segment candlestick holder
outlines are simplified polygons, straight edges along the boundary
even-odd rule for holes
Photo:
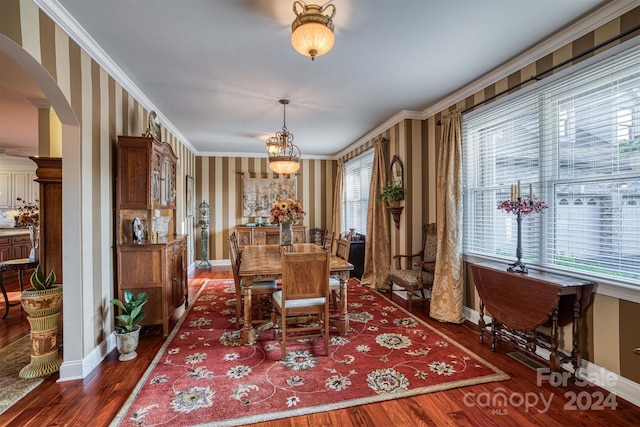
[[[528,273],[528,269],[526,266],[526,264],[521,261],[522,255],[521,225],[522,219],[522,214],[517,212],[517,242],[516,253],[517,261],[514,263],[509,265],[507,269],[509,271],[526,274]]]
[[[514,189],[512,185],[511,192],[511,198],[508,200],[499,201],[497,208],[508,213],[512,213],[516,215],[517,225],[517,242],[516,253],[517,261],[509,265],[507,271],[515,272],[524,274],[528,274],[528,269],[522,261],[522,217],[532,213],[541,213],[549,207],[543,202],[534,198],[529,198],[529,199],[518,197],[514,200]]]

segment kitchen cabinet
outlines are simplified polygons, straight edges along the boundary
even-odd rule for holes
[[[12,242],[11,241],[12,255],[12,259],[17,259],[28,258],[30,253],[31,247],[30,238],[27,234],[27,236],[15,236],[11,238]]]
[[[39,190],[38,183],[33,180],[37,178],[33,172],[27,171],[19,171],[15,172],[6,172],[0,173],[0,208],[11,209],[16,209],[26,203],[35,203],[38,198],[38,192]],[[24,201],[16,201],[18,197]]]
[[[141,325],[162,325],[164,337],[168,335],[170,320],[176,309],[187,302],[188,295],[186,257],[186,235],[176,235],[177,159],[169,144],[158,141],[150,137],[140,137],[120,136],[118,140],[116,166],[116,214],[117,222],[116,241],[117,263],[117,290],[118,298],[123,299],[125,289],[137,293],[145,291],[149,297],[145,309],[146,315]],[[167,236],[155,236],[152,219],[156,216],[169,217]],[[140,240],[134,239],[133,221],[137,218],[141,221],[144,237]]]

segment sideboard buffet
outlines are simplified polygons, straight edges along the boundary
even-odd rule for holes
[[[183,304],[187,305],[188,290],[186,256],[186,235],[176,235],[177,157],[169,144],[158,141],[151,137],[120,136],[118,140],[116,172],[116,258],[118,298],[123,299],[125,290],[129,290],[136,294],[145,291],[149,297],[144,309],[146,315],[141,325],[162,325],[164,337],[169,334],[169,322],[176,309]],[[159,217],[164,217],[167,225],[165,230],[161,230]]]
[[[241,250],[248,245],[279,244],[279,227],[276,225],[266,225],[261,226],[237,226],[236,231],[238,238],[238,245]],[[294,243],[306,243],[306,227],[301,225],[293,225],[293,233]]]

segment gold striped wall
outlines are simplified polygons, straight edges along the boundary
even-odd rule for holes
[[[617,299],[600,294],[595,294],[591,305],[584,314],[584,344],[583,354],[585,359],[640,384],[640,364],[638,356],[632,353],[633,349],[640,346],[640,304]],[[465,109],[526,80],[533,76],[623,33],[640,24],[640,7],[637,7],[561,48],[541,58],[535,62],[481,90],[427,120],[427,137],[425,141],[428,146],[434,145],[440,138],[438,126],[434,126],[444,112],[456,109]],[[467,281],[465,285],[466,297],[465,306],[479,310],[479,298],[471,280],[471,275],[467,268]],[[633,37],[639,36],[637,31],[595,52],[603,51]],[[592,53],[564,67],[558,68],[554,73],[595,55]],[[562,333],[566,336],[570,336],[570,329],[566,328]],[[572,344],[567,343],[567,349]]]
[[[229,157],[196,157],[196,204],[206,201],[210,206],[210,220],[208,250],[208,259],[213,260],[229,260],[227,241],[230,233],[239,225],[249,222],[252,218],[242,217],[242,179],[244,174],[250,177],[275,178],[281,177],[269,170],[265,153],[265,158]],[[330,228],[332,219],[334,182],[337,164],[334,160],[315,160],[302,158],[301,167],[296,176],[297,196],[302,203],[306,214],[303,223],[307,230],[306,238],[309,242],[309,229],[314,228]],[[196,258],[201,259],[201,249],[200,228],[194,229],[196,236]]]
[[[435,214],[435,198],[436,180],[437,140],[433,138],[428,139],[429,132],[434,133],[435,126],[430,127],[427,125],[435,120],[405,119],[341,157],[346,162],[361,153],[373,147],[373,141],[377,138],[385,138],[389,141],[384,145],[385,163],[389,174],[390,162],[394,155],[398,155],[403,164],[404,171],[405,193],[404,208],[401,216],[399,229],[397,230],[390,216],[391,248],[391,256],[398,254],[412,254],[420,251],[422,244],[422,225],[436,221]]]
[[[112,321],[104,317],[105,303],[113,294],[115,268],[113,251],[114,221],[113,215],[115,190],[114,158],[118,135],[141,135],[145,130],[148,111],[135,99],[30,0],[1,0],[0,5],[0,34],[8,37],[30,54],[51,77],[70,106],[77,120],[81,142],[82,186],[90,186],[91,199],[80,201],[83,212],[89,212],[89,223],[82,225],[85,241],[90,242],[89,248],[94,261],[92,267],[87,269],[92,276],[86,277],[82,285],[90,299],[83,301],[85,311],[92,313],[89,317],[94,323],[88,327],[92,335],[83,337],[84,354],[88,354],[105,339],[105,328],[109,328]],[[163,127],[162,135],[164,140],[169,142],[179,158],[177,225],[178,232],[191,229],[192,219],[185,218],[185,174],[195,175],[195,156],[186,146]],[[190,253],[189,260],[193,262],[193,243],[191,238],[189,243]],[[65,161],[63,157],[63,178]]]

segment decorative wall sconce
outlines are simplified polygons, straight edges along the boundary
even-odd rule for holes
[[[210,218],[210,207],[204,200],[199,206],[198,224],[201,226],[201,245],[202,259],[200,263],[197,268],[200,269],[209,269],[213,266],[209,263],[208,256],[208,230]]]

